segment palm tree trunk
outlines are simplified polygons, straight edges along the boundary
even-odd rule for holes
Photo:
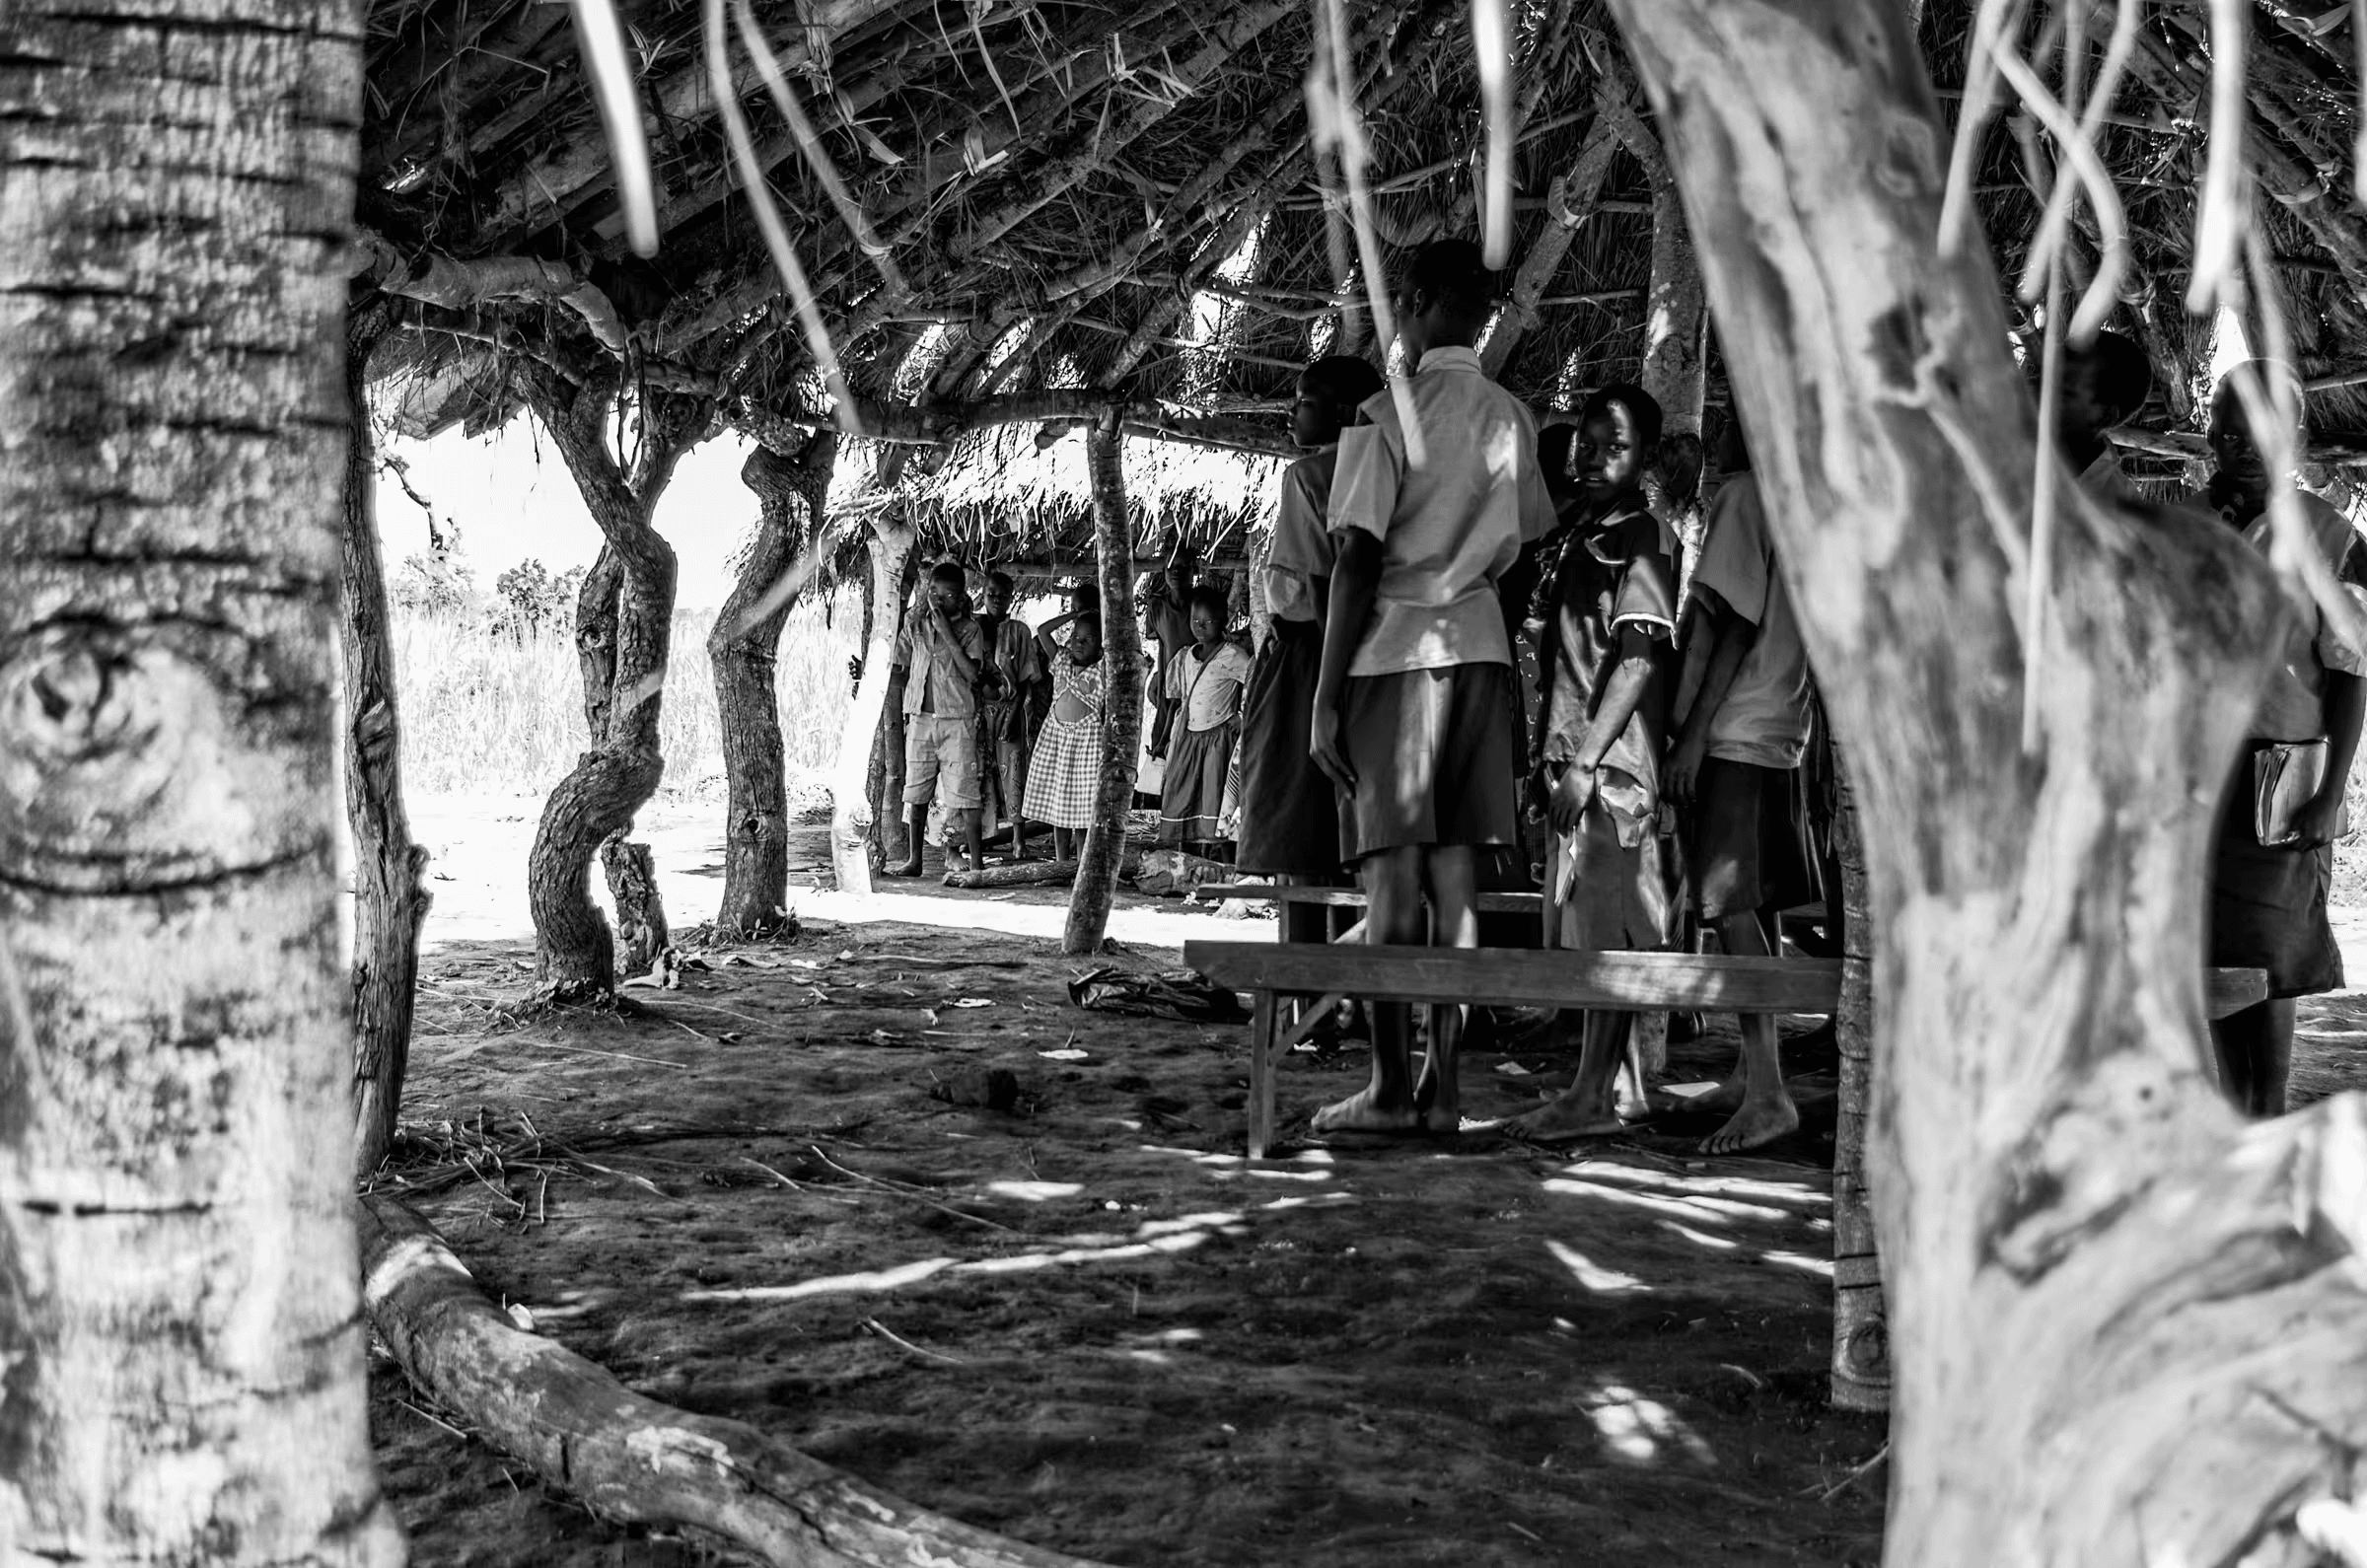
[[[13,1562],[397,1565],[404,1547],[370,1456],[351,1180],[351,994],[339,956],[332,645],[347,421],[341,365],[346,298],[336,263],[352,203],[353,128],[365,19],[356,0],[326,0],[301,14],[265,0],[190,0],[170,10],[115,0],[13,0],[0,19],[0,1550]]]
[[[1126,820],[1134,793],[1143,697],[1142,649],[1132,601],[1133,541],[1122,472],[1122,431],[1114,415],[1088,429],[1088,459],[1095,524],[1095,544],[1101,588],[1105,679],[1105,721],[1102,763],[1094,822],[1088,831],[1072,891],[1062,949],[1071,956],[1097,953],[1104,937],[1124,850]]]
[[[346,367],[349,443],[344,474],[342,547],[346,802],[355,854],[354,948],[352,977],[355,1040],[353,1099],[356,1170],[368,1174],[383,1161],[392,1142],[407,1063],[420,929],[431,899],[422,880],[428,852],[411,841],[401,792],[397,715],[388,610],[376,517],[373,449],[364,390],[368,358],[394,319],[391,304],[381,298],[355,312],[349,324]]]

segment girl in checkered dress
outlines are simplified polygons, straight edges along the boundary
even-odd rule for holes
[[[1043,666],[1052,672],[1054,702],[1039,738],[1031,766],[1025,801],[1026,817],[1054,826],[1055,858],[1074,859],[1081,847],[1081,832],[1092,824],[1102,768],[1105,679],[1099,613],[1083,611],[1053,617],[1036,632]],[[1050,634],[1063,623],[1072,626],[1064,647],[1054,643]]]

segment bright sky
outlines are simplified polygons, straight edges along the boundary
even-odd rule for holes
[[[393,437],[384,449],[407,463],[409,483],[434,509],[440,526],[458,524],[463,555],[480,590],[490,592],[499,573],[527,558],[538,558],[554,574],[594,561],[601,538],[563,463],[532,419],[523,415],[488,437],[470,441],[456,427],[427,443]],[[656,526],[679,553],[679,608],[718,607],[730,591],[729,558],[758,515],[755,498],[738,478],[748,444],[729,432],[700,446],[681,463],[657,509]],[[384,554],[389,567],[428,548],[427,519],[394,473],[381,470],[377,500]]]

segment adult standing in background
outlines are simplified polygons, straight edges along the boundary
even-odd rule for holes
[[[983,606],[976,617],[985,635],[986,662],[981,674],[981,757],[991,760],[993,784],[984,806],[986,830],[990,833],[998,812],[1009,817],[1012,859],[1024,859],[1022,821],[1030,754],[1030,731],[1027,703],[1031,687],[1041,678],[1035,639],[1030,629],[1010,612],[1016,587],[1010,575],[997,569],[987,575]]]

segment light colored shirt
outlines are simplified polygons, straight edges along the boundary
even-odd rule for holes
[[[1203,731],[1217,728],[1234,718],[1238,705],[1238,694],[1250,676],[1252,658],[1234,642],[1220,641],[1214,654],[1202,662],[1194,646],[1187,644],[1168,660],[1166,694],[1184,703],[1184,722],[1186,730]]]
[[[1554,524],[1554,509],[1536,456],[1536,422],[1526,407],[1483,375],[1474,350],[1445,346],[1425,353],[1409,385],[1426,460],[1412,467],[1393,394],[1384,391],[1362,406],[1369,424],[1343,430],[1327,517],[1330,533],[1356,528],[1375,536],[1382,545],[1382,568],[1373,614],[1349,667],[1350,676],[1365,677],[1471,663],[1512,664],[1495,586],[1525,543],[1542,536]]]
[[[1810,736],[1812,691],[1810,670],[1795,615],[1776,565],[1759,492],[1753,475],[1747,470],[1726,481],[1713,501],[1691,585],[1712,590],[1741,618],[1757,628],[1757,635],[1709,725],[1707,755],[1777,770],[1799,766]]]
[[[1326,524],[1339,451],[1335,445],[1295,461],[1283,470],[1276,520],[1263,574],[1268,613],[1273,619],[1312,622],[1320,618],[1314,599],[1314,581],[1330,576],[1336,550]]]
[[[929,612],[924,606],[908,616],[897,637],[893,663],[909,671],[902,707],[907,715],[926,713],[948,718],[971,717],[977,713],[977,696],[971,681],[964,679],[951,658],[921,631]],[[950,620],[951,633],[975,670],[984,664],[987,650],[984,632],[973,614]]]
[[[2367,675],[2367,656],[2353,646],[2316,605],[2285,614],[2282,635],[2283,658],[2261,694],[2249,734],[2257,741],[2295,742],[2320,739],[2327,735],[2323,709],[2326,676],[2331,671],[2354,676]],[[2367,551],[2345,515],[2326,501],[2303,490],[2297,493],[2315,545],[2355,606],[2367,611]],[[2243,529],[2245,538],[2264,556],[2269,556],[2273,538],[2272,517],[2266,511]]]

